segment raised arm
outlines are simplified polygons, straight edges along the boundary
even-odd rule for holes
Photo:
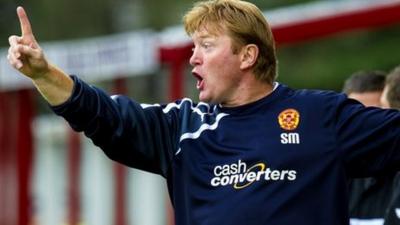
[[[66,74],[64,72],[48,62],[41,48],[34,37],[29,20],[25,11],[22,7],[17,7],[17,14],[20,22],[21,30],[21,36],[13,35],[9,37],[9,42],[10,46],[7,57],[10,64],[16,69],[26,76],[30,78],[43,97],[48,101],[50,105],[58,105],[66,101],[71,96],[73,87],[73,80]]]

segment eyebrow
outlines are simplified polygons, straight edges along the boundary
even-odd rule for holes
[[[216,39],[215,36],[207,34],[208,35],[201,35],[197,37],[198,40],[211,39]]]
[[[214,37],[212,35],[208,34],[203,34],[198,37],[200,38],[205,38]]]

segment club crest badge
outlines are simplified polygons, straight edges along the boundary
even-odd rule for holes
[[[300,121],[300,115],[298,111],[294,109],[286,109],[279,114],[278,119],[279,124],[282,129],[289,131],[295,130],[298,126]]]

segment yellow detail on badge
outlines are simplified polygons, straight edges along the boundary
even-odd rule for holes
[[[298,127],[300,120],[300,115],[298,111],[294,109],[286,109],[279,114],[278,119],[279,124],[282,129],[290,131],[294,130]]]

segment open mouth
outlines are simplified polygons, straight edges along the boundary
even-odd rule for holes
[[[196,87],[198,90],[202,90],[204,87],[204,80],[198,73],[194,72],[192,73],[195,78],[197,79],[197,83]]]

